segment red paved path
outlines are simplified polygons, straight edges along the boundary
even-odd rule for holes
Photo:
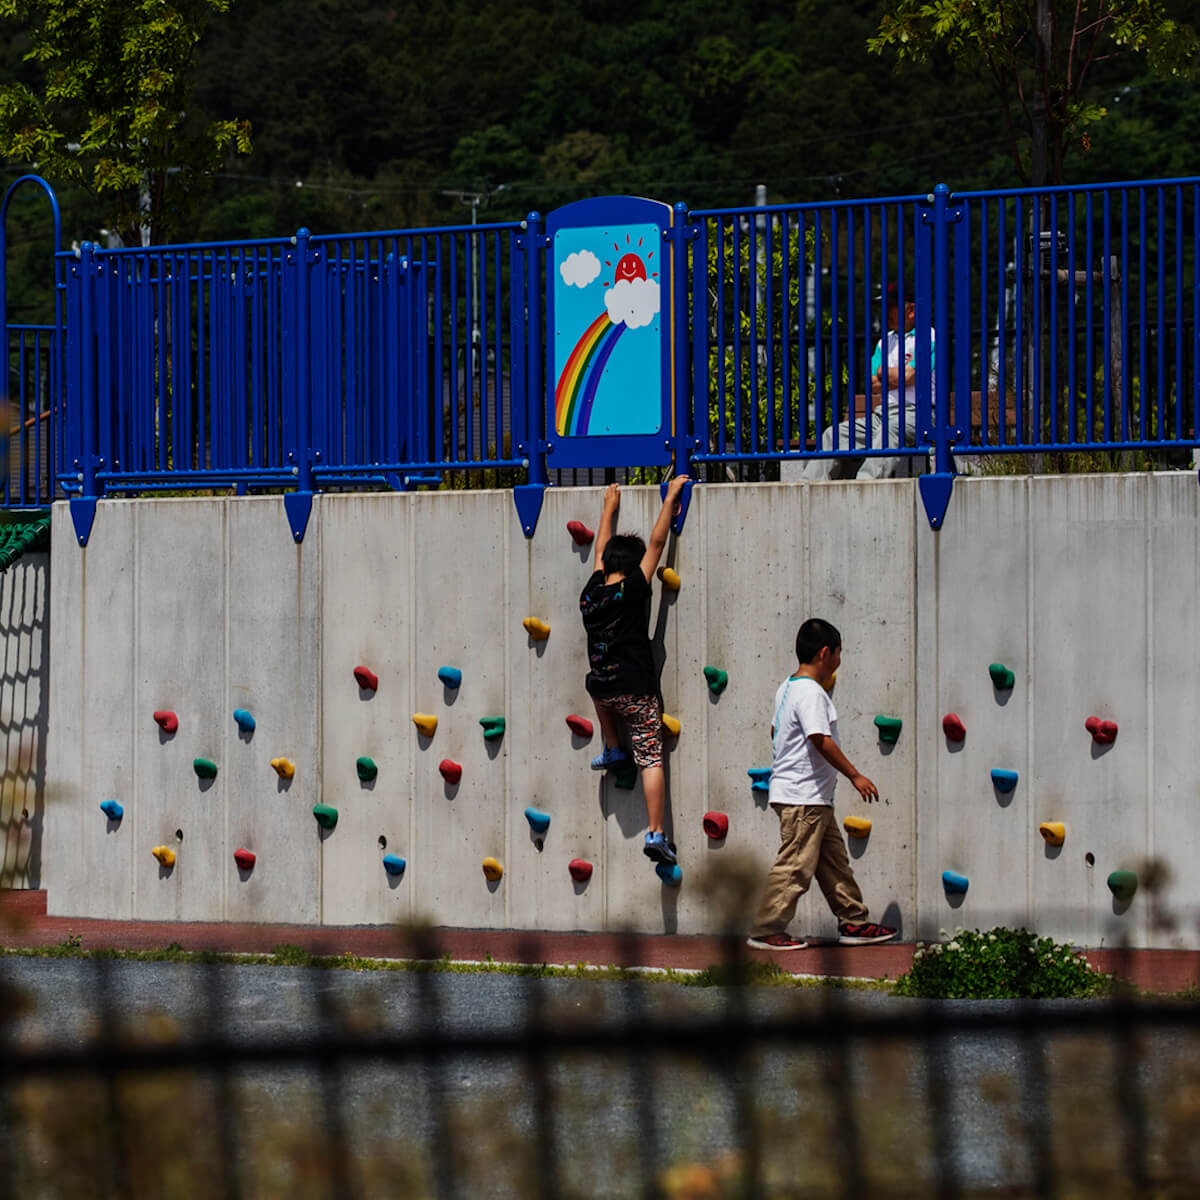
[[[45,891],[0,891],[0,944],[10,947],[52,946],[78,934],[83,948],[153,949],[176,943],[189,951],[268,952],[283,942],[314,952],[388,958],[429,958],[449,954],[453,960],[533,963],[611,965],[700,969],[727,959],[731,947],[716,936],[562,933],[452,929],[437,929],[422,933],[390,926],[322,927],[318,926],[104,920],[47,916]],[[910,967],[914,946],[909,942],[866,947],[843,947],[832,944],[813,944],[806,950],[781,954],[744,950],[751,959],[772,959],[797,974],[838,977],[895,978]],[[1102,971],[1114,972],[1147,991],[1174,992],[1200,985],[1200,952],[1162,950],[1120,951],[1087,951],[1087,958]],[[745,943],[739,938],[733,945],[740,954]]]

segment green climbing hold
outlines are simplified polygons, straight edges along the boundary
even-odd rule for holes
[[[199,757],[194,760],[193,764],[194,770],[197,776],[202,779],[211,779],[216,777],[218,768],[216,764],[212,760],[205,758]]]
[[[999,690],[1009,690],[1013,688],[1015,680],[1014,672],[1001,663],[996,662],[990,664],[988,670],[995,688]]]
[[[639,771],[634,763],[628,763],[614,771],[615,783],[616,787],[626,790],[632,790],[636,785]]]
[[[728,675],[726,671],[710,665],[703,668],[703,673],[706,679],[709,690],[714,694],[719,694],[724,691],[728,683]]]
[[[485,740],[496,740],[504,735],[506,726],[506,720],[503,716],[483,717],[479,721],[483,729],[483,736]]]
[[[377,776],[378,772],[378,768],[374,760],[366,756],[361,756],[356,761],[356,769],[358,776],[362,781],[367,782],[373,781]]]
[[[1137,889],[1138,881],[1136,872],[1128,870],[1115,870],[1107,877],[1107,886],[1117,900],[1124,901],[1131,900]]]
[[[902,720],[898,718],[878,715],[874,719],[874,723],[878,730],[879,740],[884,743],[893,744],[897,742],[902,728]]]
[[[323,828],[331,830],[336,826],[338,819],[338,810],[331,806],[319,803],[313,806],[312,812],[319,825]]]

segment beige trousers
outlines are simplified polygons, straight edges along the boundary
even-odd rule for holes
[[[838,921],[863,922],[869,913],[852,872],[844,840],[837,823],[833,805],[777,805],[781,831],[781,844],[777,858],[767,877],[764,895],[750,932],[755,937],[784,932],[794,915],[798,900],[808,889],[814,876]]]

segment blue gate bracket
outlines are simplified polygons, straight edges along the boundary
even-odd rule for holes
[[[950,501],[954,477],[953,473],[933,473],[918,477],[918,483],[931,529],[938,530],[941,526]]]
[[[513,489],[513,499],[525,536],[532,537],[535,531],[544,500],[545,484],[532,483],[524,485],[516,485]]]
[[[284,494],[283,499],[286,515],[296,543],[302,543],[311,511],[313,496],[312,491],[299,491]],[[77,502],[72,501],[72,506]]]
[[[81,546],[87,546],[96,513],[97,501],[93,496],[82,498],[72,498],[68,501],[72,519],[77,535],[78,541]]]

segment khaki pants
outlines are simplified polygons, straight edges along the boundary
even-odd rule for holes
[[[764,895],[749,936],[758,937],[785,931],[794,915],[798,900],[809,888],[814,875],[831,909],[840,921],[863,922],[869,914],[851,869],[844,840],[836,821],[834,807],[826,805],[777,805],[781,831],[781,845],[776,861],[768,875]]]

